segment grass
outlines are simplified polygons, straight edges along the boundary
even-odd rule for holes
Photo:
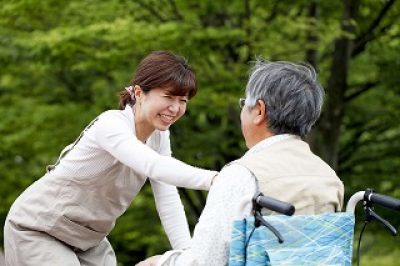
[[[364,236],[362,237],[360,253],[361,258],[360,262],[360,266],[368,266],[372,265],[377,266],[400,266],[400,236],[393,237],[388,231],[379,231],[374,233],[370,232],[368,233],[364,233]],[[353,266],[357,265],[356,260],[356,251],[358,243],[359,236],[359,232],[355,232],[355,237],[354,245]]]

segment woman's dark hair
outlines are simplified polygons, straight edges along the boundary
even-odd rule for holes
[[[144,58],[140,63],[133,78],[130,82],[131,86],[139,85],[145,93],[149,92],[152,88],[164,88],[168,87],[170,95],[177,96],[188,96],[189,99],[195,96],[197,92],[197,81],[194,71],[185,58],[166,51],[155,51]],[[128,91],[123,91],[119,93],[120,100],[118,109],[123,110],[127,104],[133,105],[134,101]]]

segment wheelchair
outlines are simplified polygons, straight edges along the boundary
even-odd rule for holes
[[[351,266],[352,264],[355,218],[355,208],[358,202],[362,201],[365,213],[365,223],[360,234],[360,240],[367,224],[372,221],[377,221],[386,227],[394,237],[397,233],[396,229],[388,222],[379,216],[373,209],[374,204],[396,211],[400,211],[400,200],[392,197],[376,193],[371,188],[364,191],[360,191],[352,195],[347,203],[345,212],[332,213],[315,215],[293,215],[295,211],[294,206],[258,193],[252,198],[252,215],[235,221],[232,232],[229,259],[229,266],[318,266]],[[281,214],[275,215],[263,216],[260,211],[263,207]],[[359,265],[359,242],[357,253],[357,265]]]

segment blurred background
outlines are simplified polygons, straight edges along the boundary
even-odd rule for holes
[[[326,92],[325,104],[322,116],[308,140],[313,150],[334,168],[346,185],[346,201],[352,193],[369,187],[380,193],[400,198],[400,127],[399,123],[400,95],[400,2],[395,0],[341,0],[333,1],[311,0],[201,0],[0,0],[0,222],[2,226],[11,203],[26,187],[44,174],[46,165],[54,163],[62,149],[74,140],[85,126],[102,111],[118,108],[118,94],[129,82],[140,60],[153,50],[168,50],[186,57],[195,69],[199,84],[199,94],[189,102],[186,115],[171,127],[171,139],[174,156],[192,165],[218,170],[228,162],[241,156],[246,150],[240,129],[238,98],[243,96],[251,62],[259,55],[269,60],[307,61],[315,66]],[[117,254],[120,265],[131,265],[149,256],[171,249],[156,212],[150,186],[146,185],[130,208],[118,221],[110,236],[110,240]],[[375,223],[368,226],[361,247],[363,265],[400,265],[400,237],[395,238],[383,227]],[[205,203],[206,192],[180,189],[191,228],[195,225]],[[398,212],[376,209],[379,214],[400,230],[400,216]],[[357,232],[363,224],[363,209],[359,206]],[[3,244],[3,230],[0,237]]]

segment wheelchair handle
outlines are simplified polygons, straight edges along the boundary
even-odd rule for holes
[[[290,216],[294,214],[295,210],[294,206],[290,204],[264,195],[260,193],[254,196],[253,200],[260,206],[279,213]]]
[[[346,208],[346,212],[354,213],[355,207],[358,202],[363,200],[371,202],[386,208],[388,208],[396,211],[400,211],[400,200],[392,197],[376,193],[375,193],[371,190],[367,190],[365,191],[361,191],[357,192],[351,196],[347,204]]]
[[[392,197],[376,193],[370,193],[369,197],[368,198],[371,202],[384,207],[397,211],[400,211],[400,200],[397,199]]]

